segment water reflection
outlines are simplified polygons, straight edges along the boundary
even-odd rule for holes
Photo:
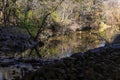
[[[78,32],[76,33],[74,32],[67,35],[54,37],[50,38],[47,42],[46,40],[46,45],[42,48],[40,50],[41,53],[45,59],[56,58],[60,58],[64,57],[69,56],[74,53],[81,52],[83,52],[89,49],[96,48],[94,47],[104,46],[104,42],[97,36],[92,34],[91,32],[87,31],[83,32]]]
[[[45,46],[41,48],[40,47],[40,52],[42,55],[44,59],[53,59],[57,58],[68,57],[74,53],[81,52],[83,52],[89,49],[91,49],[102,46],[105,46],[105,41],[98,36],[96,35],[94,35],[90,32],[86,31],[84,32],[78,32],[76,33],[74,32],[67,35],[63,35],[49,38],[45,43]],[[27,72],[31,71],[33,70],[33,66],[29,65],[31,64],[27,64],[19,63],[21,64],[17,64],[10,67],[5,67],[7,68],[0,67],[0,80],[18,80],[24,75],[25,75],[26,72],[25,72],[27,68]],[[120,42],[120,35],[116,35],[114,38],[114,39],[111,44],[117,43]],[[10,60],[6,58],[7,59],[1,58],[0,57],[0,61],[6,62],[11,61],[13,61],[13,59]]]

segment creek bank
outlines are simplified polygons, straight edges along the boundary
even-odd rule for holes
[[[86,51],[87,52],[81,53],[77,53],[70,56],[71,57],[62,58],[59,60],[55,60],[51,63],[43,66],[39,69],[36,71],[31,73],[31,74],[24,76],[22,80],[120,80],[120,49],[120,45],[111,45],[108,47],[101,47]]]
[[[19,72],[19,75],[14,76],[13,80],[14,79],[20,80],[55,80],[53,79],[62,80],[97,80],[103,80],[103,79],[107,80],[109,79],[114,80],[118,80],[120,79],[119,74],[120,76],[120,45],[109,45],[111,46],[104,47],[100,47],[93,49],[91,49],[85,52],[81,52],[72,54],[70,57],[61,58],[59,59],[47,60],[28,58],[18,58],[4,57],[0,57],[0,67],[3,68],[8,68],[6,67],[13,69],[17,69],[18,74]],[[16,74],[16,70],[12,70],[11,72]],[[13,73],[12,75],[14,75]]]

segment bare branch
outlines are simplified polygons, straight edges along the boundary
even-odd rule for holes
[[[52,14],[54,12],[55,12],[58,7],[64,0],[61,0],[59,4],[52,10],[54,11],[52,11],[47,14],[43,16],[43,19],[40,26],[35,38],[36,41],[38,41],[38,38],[40,34],[44,28],[43,29],[46,19],[47,21],[48,16]]]

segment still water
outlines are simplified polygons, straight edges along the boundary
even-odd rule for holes
[[[79,33],[81,32],[76,33],[72,33],[67,35],[54,37],[48,39],[46,42],[44,47],[40,48],[40,52],[45,59],[61,58],[64,57],[69,56],[74,53],[81,52],[83,52],[89,49],[92,49],[96,47],[104,46],[105,43],[104,42],[102,38],[97,35],[95,35],[91,33],[86,31],[86,32]]]
[[[104,46],[105,43],[104,42],[99,36],[94,35],[89,32],[85,31],[87,32],[79,33],[81,32],[75,33],[71,33],[67,35],[62,36],[52,37],[45,41],[45,46],[41,48],[40,47],[40,52],[43,58],[46,59],[53,59],[65,57],[67,56],[68,58],[71,54],[79,52],[83,52],[89,49],[92,49],[96,47]],[[0,67],[0,80],[15,80],[16,77],[17,79],[17,80],[23,76],[24,75],[24,71],[21,70],[26,69],[29,71],[32,71],[33,70],[33,66],[29,65],[31,64],[20,63],[9,67]],[[7,62],[7,59],[6,60]]]

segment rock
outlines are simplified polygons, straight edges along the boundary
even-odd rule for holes
[[[3,53],[11,54],[20,53],[24,52],[25,50],[33,48],[34,46],[38,44],[38,42],[32,39],[30,35],[24,30],[18,27],[0,27],[0,34],[1,32],[0,37],[0,52]],[[42,46],[44,45],[40,45],[40,47]]]
[[[24,76],[22,80],[37,80],[41,79],[46,80],[55,80],[53,79],[62,80],[94,80],[119,80],[120,78],[118,75],[120,75],[120,52],[115,49],[111,47],[102,47],[94,49],[86,51],[88,52],[72,54],[70,57],[62,58],[60,60],[52,61],[52,65],[51,63],[46,64],[36,71],[32,73],[31,72],[31,76],[28,75]],[[28,78],[28,76],[30,77],[32,78]]]

